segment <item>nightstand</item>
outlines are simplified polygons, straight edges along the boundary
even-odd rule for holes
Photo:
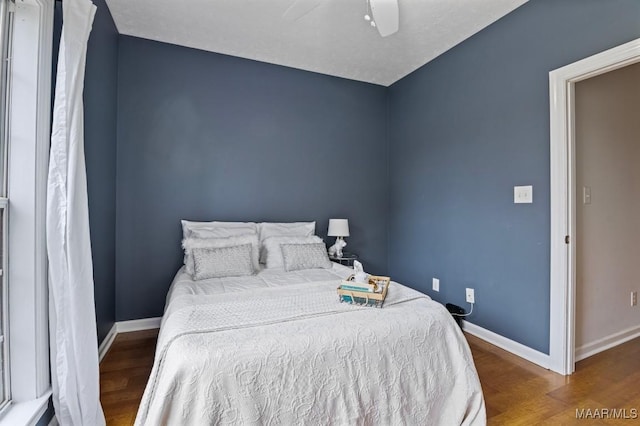
[[[358,260],[358,255],[353,253],[343,252],[343,256],[339,258],[330,255],[329,258],[331,261],[347,266],[352,267],[355,260]]]

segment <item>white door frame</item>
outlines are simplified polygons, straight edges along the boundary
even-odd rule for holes
[[[550,91],[550,195],[551,231],[550,254],[550,329],[549,368],[554,371],[566,375],[573,374],[575,367],[575,278],[576,261],[575,234],[576,214],[574,105],[575,83],[640,61],[640,38],[627,43],[549,72]],[[564,241],[566,237],[570,239],[568,243]]]

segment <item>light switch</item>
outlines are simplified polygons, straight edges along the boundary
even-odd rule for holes
[[[514,186],[514,203],[533,203],[533,186]]]
[[[584,187],[583,188],[583,204],[588,205],[586,204],[591,204],[591,188],[586,186]]]

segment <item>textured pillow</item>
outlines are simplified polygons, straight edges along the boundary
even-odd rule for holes
[[[194,276],[194,263],[192,253],[193,249],[206,248],[218,248],[235,246],[248,244],[251,245],[251,257],[253,269],[258,271],[259,267],[259,245],[257,235],[245,235],[237,237],[201,239],[199,238],[190,238],[184,239],[182,244],[185,254],[185,260],[186,270],[190,275]]]
[[[261,255],[263,258],[263,262],[267,268],[272,268],[283,267],[283,260],[281,244],[299,244],[322,243],[322,239],[316,236],[300,237],[284,236],[282,237],[269,237],[262,242],[261,250]]]
[[[225,238],[236,237],[246,235],[257,235],[257,225],[254,223],[232,222],[190,222],[182,220],[183,232],[183,238],[198,238],[202,239],[217,238]],[[187,266],[187,257],[185,254],[183,262]]]
[[[194,265],[193,279],[198,280],[227,277],[252,275],[255,273],[251,256],[252,248],[252,244],[244,244],[244,245],[221,247],[197,248],[193,249],[192,254]]]
[[[222,238],[242,235],[250,233],[258,233],[258,227],[256,223],[250,222],[222,222],[218,221],[206,222],[200,222],[181,220],[183,235],[183,239],[191,237],[192,230],[208,229],[211,230],[215,229],[222,233],[226,231],[227,235],[222,235],[216,236],[213,238]]]
[[[332,264],[328,257],[327,249],[324,243],[311,243],[309,244],[281,244],[281,248],[283,257],[283,262],[285,271],[293,271],[311,269],[332,269]]]
[[[303,222],[281,223],[262,222],[258,224],[258,230],[260,241],[264,241],[266,238],[278,236],[311,236],[315,234],[315,221],[311,222]]]

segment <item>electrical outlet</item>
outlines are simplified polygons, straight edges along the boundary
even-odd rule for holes
[[[466,301],[469,303],[475,303],[475,296],[474,289],[470,288],[466,288]]]
[[[437,292],[441,291],[440,290],[440,283],[439,279],[435,278],[433,278],[432,281],[432,289]]]
[[[631,306],[637,306],[637,291],[632,291],[631,294]]]

